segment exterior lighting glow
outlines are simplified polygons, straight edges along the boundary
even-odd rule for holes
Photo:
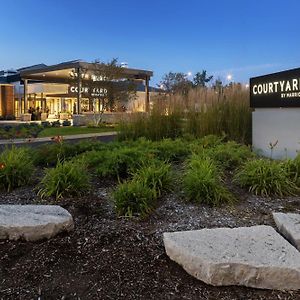
[[[227,78],[228,81],[231,81],[232,79],[232,75],[230,74],[228,74],[226,78]]]

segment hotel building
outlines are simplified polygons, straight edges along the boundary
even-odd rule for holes
[[[30,109],[39,110],[44,118],[71,118],[73,114],[83,114],[91,112],[99,112],[106,109],[104,106],[106,89],[101,87],[104,80],[99,74],[99,68],[100,64],[94,63],[89,63],[78,60],[49,66],[41,64],[23,68],[16,71],[0,71],[0,116],[12,116],[22,119],[22,116],[28,114]],[[129,101],[124,102],[123,109],[127,111],[148,111],[150,103],[150,94],[157,92],[158,90],[149,86],[149,80],[153,75],[153,71],[134,69],[125,67],[121,69],[118,80],[114,80],[115,84],[126,84],[126,82],[134,83],[136,87],[136,96]]]

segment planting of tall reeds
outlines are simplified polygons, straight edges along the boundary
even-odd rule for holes
[[[160,140],[166,138],[171,138],[173,139],[182,136],[183,125],[182,114],[178,113],[167,114],[163,111],[159,111],[158,109],[154,109],[150,114],[143,114],[139,113],[131,115],[130,120],[120,122],[119,127],[118,136],[119,140],[133,139],[134,140],[143,137],[155,141]]]
[[[168,95],[159,95],[153,98],[153,107],[149,115],[133,114],[130,120],[126,122],[121,122],[119,129],[119,139],[136,139],[142,136],[152,140],[158,140],[164,138],[174,138],[182,136],[187,136],[202,137],[212,134],[222,136],[226,135],[228,139],[243,143],[251,143],[251,110],[249,104],[249,91],[238,84],[216,90],[212,88],[192,88],[186,96],[179,93]]]

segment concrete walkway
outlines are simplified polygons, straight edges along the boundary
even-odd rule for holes
[[[109,141],[114,140],[117,134],[117,132],[113,131],[112,132],[92,133],[82,134],[72,135],[68,135],[62,136],[64,141],[65,140],[70,141],[74,141],[83,139],[87,139],[92,138],[101,140],[105,141]],[[18,145],[27,144],[25,145],[34,144],[40,144],[50,142],[54,142],[53,140],[53,136],[49,137],[33,138],[19,139],[0,140],[0,144],[1,146],[10,145]]]

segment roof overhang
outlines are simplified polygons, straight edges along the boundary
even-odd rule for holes
[[[55,65],[40,67],[42,68],[26,69],[20,70],[20,75],[21,79],[37,80],[38,81],[54,83],[68,83],[74,81],[71,76],[71,73],[77,72],[78,69],[84,70],[85,74],[91,74],[95,73],[99,71],[99,64],[95,63],[90,63],[79,61],[68,62]],[[151,71],[136,69],[126,68],[122,68],[120,74],[120,78],[134,80],[143,80],[148,79],[153,76],[153,72]],[[85,80],[83,77],[83,81]]]

